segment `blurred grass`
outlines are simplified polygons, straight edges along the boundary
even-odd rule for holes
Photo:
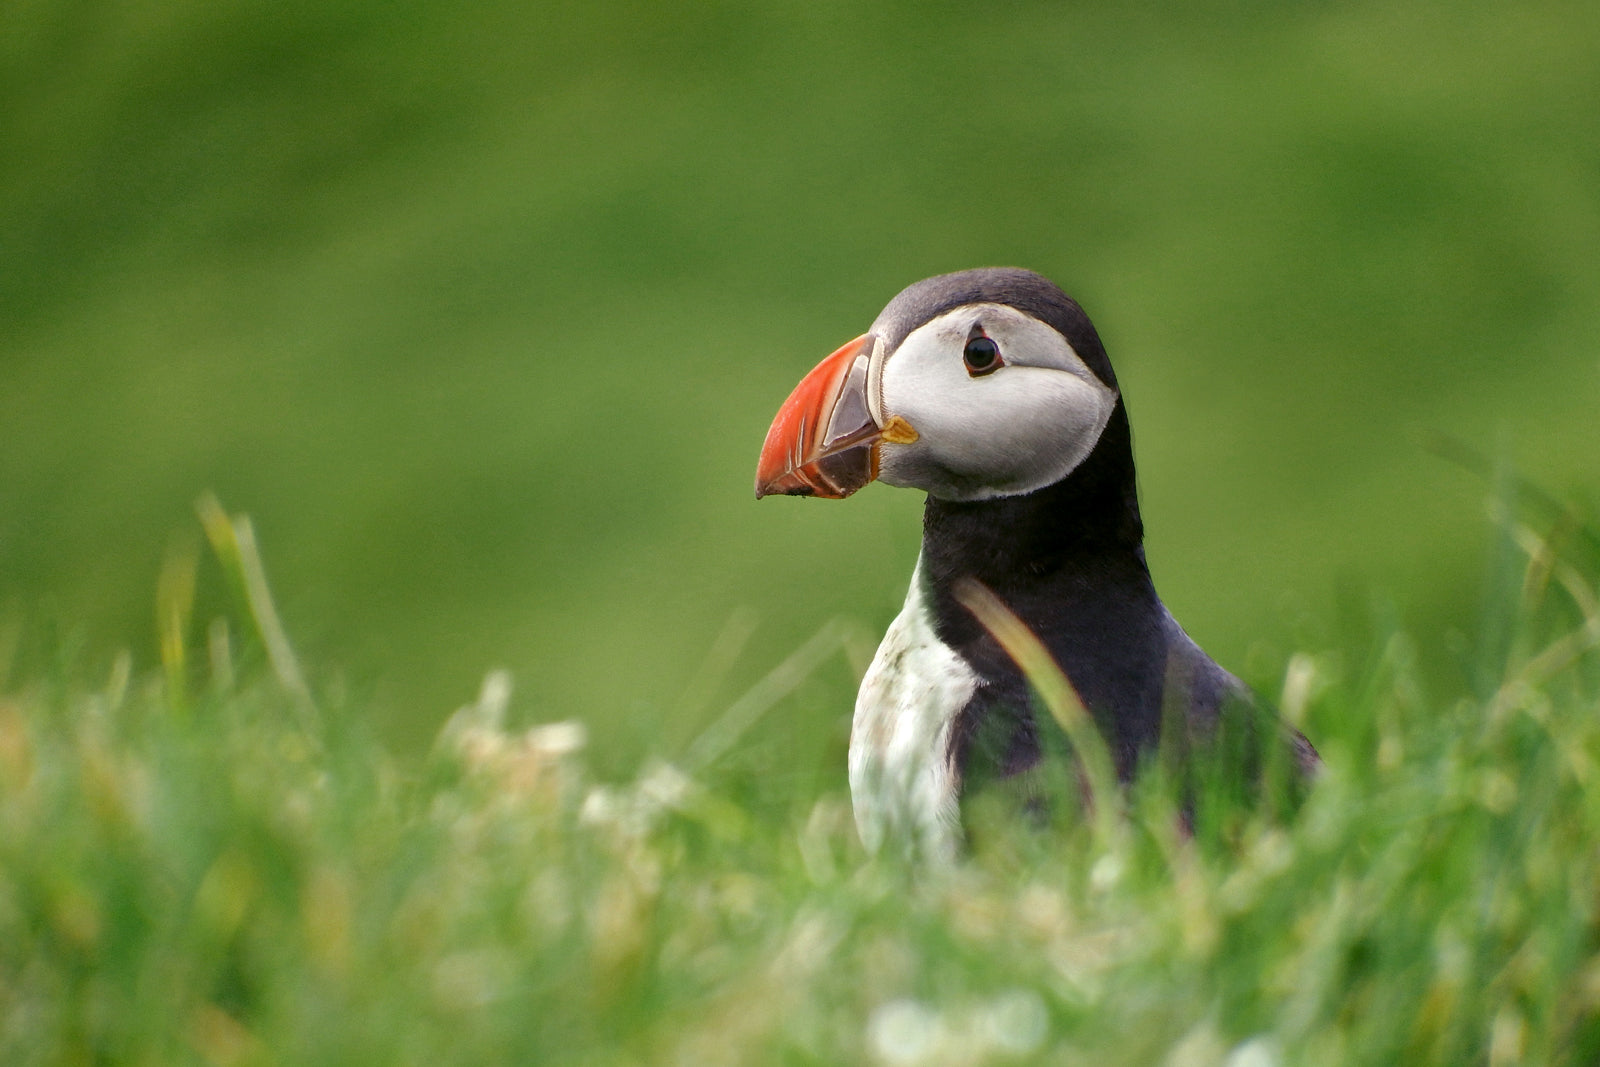
[[[1592,3],[1006,4],[72,4],[17,0],[0,14],[0,1062],[679,1062],[1592,1063],[1600,1053],[1595,781],[1600,749],[1593,552],[1550,514],[1520,530],[1509,477],[1484,538],[1483,481],[1421,448],[1428,431],[1449,434],[1591,512],[1600,439],[1600,11]],[[1106,849],[1079,826],[1031,836],[999,825],[948,878],[919,878],[859,855],[843,794],[843,732],[859,657],[902,598],[918,538],[916,495],[875,489],[838,506],[749,499],[754,451],[792,382],[912,279],[982,262],[1030,265],[1083,299],[1106,337],[1134,414],[1152,563],[1166,600],[1203,644],[1270,694],[1304,722],[1330,767],[1297,820],[1221,807],[1183,842],[1161,788],[1134,791],[1126,834]],[[222,568],[199,555],[191,504],[207,488],[253,515],[287,630],[310,666],[312,702],[283,691]],[[847,651],[792,679],[779,666],[818,632]],[[439,722],[496,664],[511,669],[514,696],[495,682],[440,735]],[[718,752],[690,778],[654,757]]]
[[[681,742],[833,616],[877,630],[898,606],[917,546],[916,495],[877,488],[837,507],[749,500],[754,455],[775,405],[813,360],[862,328],[899,287],[932,272],[1002,262],[1043,270],[1084,301],[1105,334],[1134,415],[1152,562],[1162,592],[1189,630],[1229,666],[1269,680],[1291,649],[1331,635],[1330,602],[1363,621],[1381,598],[1417,627],[1473,632],[1483,549],[1478,485],[1415,447],[1418,430],[1440,430],[1502,454],[1568,499],[1592,500],[1600,402],[1600,14],[1591,2],[1115,5],[493,3],[70,4],[22,0],[0,12],[0,599],[13,618],[59,617],[103,663],[127,646],[141,667],[155,658],[152,579],[203,489],[255,514],[290,631],[324,663],[341,664],[388,739],[415,750],[490,665],[511,668],[533,718],[583,717],[613,771]],[[682,703],[723,627],[753,610],[756,631],[696,717]],[[849,703],[829,692],[807,729],[833,729]]]
[[[227,642],[166,644],[166,675],[119,660],[103,681],[59,647],[0,693],[0,1061],[20,1065],[69,1062],[252,1064],[1061,1063],[1246,1067],[1390,1064],[1591,1064],[1600,1053],[1600,648],[1600,555],[1569,521],[1528,518],[1502,493],[1495,508],[1515,582],[1492,584],[1485,611],[1503,620],[1506,639],[1489,691],[1430,693],[1416,671],[1421,644],[1397,629],[1382,634],[1364,664],[1345,648],[1302,651],[1292,658],[1279,703],[1320,742],[1327,766],[1297,814],[1242,804],[1231,782],[1201,782],[1193,834],[1182,834],[1174,787],[1149,775],[1098,822],[1064,809],[1045,827],[972,810],[974,849],[951,868],[918,870],[861,855],[829,740],[772,714],[693,775],[658,759],[622,781],[596,779],[580,723],[515,726],[520,698],[500,673],[443,726],[426,760],[397,760],[372,737],[373,708],[266,663],[265,646],[278,641],[243,520],[204,513],[235,594]],[[170,563],[165,584],[178,633],[189,625],[183,573],[194,557]]]

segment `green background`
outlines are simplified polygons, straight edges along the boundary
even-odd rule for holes
[[[1045,272],[1086,304],[1113,355],[1133,419],[1151,561],[1162,594],[1193,635],[1227,665],[1269,686],[1290,648],[1346,640],[1340,619],[1389,602],[1415,625],[1471,635],[1485,555],[1484,483],[1421,447],[1434,431],[1505,457],[1563,498],[1593,502],[1600,428],[1600,5],[1579,2],[1139,3],[56,3],[13,0],[0,13],[0,611],[13,623],[59,616],[102,663],[119,647],[154,665],[154,588],[163,557],[199,540],[191,502],[207,488],[254,519],[288,628],[312,663],[336,666],[373,701],[398,747],[416,747],[495,665],[513,670],[523,719],[585,718],[602,766],[675,749],[830,618],[856,620],[865,649],[898,607],[917,550],[920,494],[875,486],[844,503],[751,499],[755,457],[775,407],[816,359],[861,332],[898,288],[929,274],[987,263]],[[848,667],[843,656],[780,712],[838,736]]]

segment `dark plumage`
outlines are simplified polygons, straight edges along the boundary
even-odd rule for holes
[[[949,834],[954,795],[973,779],[1009,778],[1039,765],[1056,725],[1035,719],[1027,683],[1014,663],[955,596],[962,582],[974,578],[998,596],[1047,646],[1107,740],[1118,773],[1126,779],[1161,740],[1163,720],[1182,729],[1181,746],[1204,744],[1225,731],[1254,734],[1259,720],[1282,732],[1302,770],[1312,771],[1318,759],[1306,740],[1260,711],[1251,692],[1192,642],[1161,603],[1146,565],[1127,410],[1105,349],[1084,310],[1051,282],[1032,272],[1007,268],[965,271],[916,282],[890,301],[861,342],[857,377],[879,390],[878,425],[898,417],[920,433],[910,444],[887,440],[869,446],[886,482],[928,488],[921,555],[909,598],[863,684],[852,742],[852,789],[868,843],[894,827]],[[994,339],[1006,367],[960,374],[961,343],[976,336]],[[805,398],[818,420],[835,410],[820,388]],[[785,476],[801,477],[809,454],[798,448]],[[1013,490],[990,493],[988,483]]]

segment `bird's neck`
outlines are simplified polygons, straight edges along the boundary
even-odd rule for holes
[[[1120,401],[1097,447],[1065,480],[1027,495],[974,502],[952,502],[929,496],[925,510],[920,575],[940,639],[961,654],[998,693],[1015,690],[1014,700],[1025,700],[1026,687],[1014,664],[955,597],[962,578],[974,578],[992,590],[1044,642],[1117,748],[1132,750],[1137,739],[1155,730],[1165,661],[1165,610],[1156,594],[1145,561],[1126,416]]]
[[[939,584],[970,575],[1001,593],[1006,586],[1035,584],[1039,577],[1063,571],[1110,569],[1106,577],[1148,577],[1142,548],[1143,530],[1138,506],[1129,426],[1124,406],[1119,400],[1095,448],[1068,476],[1054,484],[1028,494],[960,503],[928,496],[924,515],[923,562],[925,572]]]

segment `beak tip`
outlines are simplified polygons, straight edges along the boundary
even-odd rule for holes
[[[774,419],[762,448],[755,481],[755,496],[758,500],[770,495],[807,496],[836,499],[848,496],[876,475],[876,459],[871,447],[881,431],[872,418],[866,394],[870,333],[845,344],[812,369],[793,390]]]
[[[779,495],[790,496],[817,496],[817,490],[804,482],[795,471],[784,471],[781,475],[758,479],[755,486],[755,498],[759,500],[769,496]]]

